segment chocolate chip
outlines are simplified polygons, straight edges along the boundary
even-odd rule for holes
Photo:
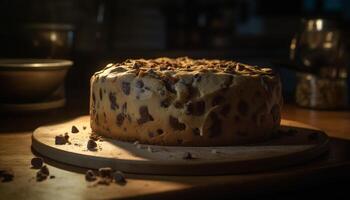
[[[115,182],[116,183],[121,185],[125,185],[127,182],[124,175],[121,171],[117,171],[113,173],[113,178]]]
[[[95,181],[97,179],[95,174],[94,171],[90,170],[87,170],[85,174],[85,180],[91,182],[91,181]]]
[[[36,181],[39,182],[43,181],[47,179],[48,175],[45,174],[40,171],[38,171],[36,175]]]
[[[0,170],[1,174],[0,172],[0,176],[1,182],[9,182],[13,180],[14,176],[14,174],[12,170]]]
[[[38,157],[35,157],[31,159],[31,162],[32,168],[37,169],[41,168],[43,164],[43,159]]]
[[[249,109],[249,107],[246,101],[242,100],[241,99],[238,103],[238,107],[237,108],[239,113],[244,116],[248,113]]]
[[[79,131],[77,127],[76,126],[72,126],[71,131],[71,133],[78,133]]]
[[[157,129],[156,131],[158,135],[160,135],[164,133],[165,132],[161,129]]]
[[[154,120],[152,116],[149,114],[148,107],[146,106],[141,106],[139,109],[140,118],[137,121],[138,124],[143,124],[147,122],[152,121]]]
[[[192,154],[189,152],[185,152],[182,157],[184,160],[189,160],[193,159]]]
[[[55,144],[58,145],[63,145],[67,143],[67,141],[63,135],[61,134],[56,136],[55,137]]]
[[[230,104],[227,104],[223,106],[220,111],[220,114],[225,117],[229,114],[231,108]]]
[[[221,123],[222,125],[221,121],[216,113],[212,112],[213,113],[210,113],[209,117],[210,117],[212,122],[208,130],[209,135],[208,135],[210,138],[215,137],[221,134],[222,132],[222,128]]]
[[[141,88],[145,85],[144,84],[142,80],[138,80],[135,85],[136,85],[137,88]]]
[[[119,108],[119,105],[117,104],[116,93],[109,92],[110,109],[111,108],[113,110],[115,110]]]
[[[102,177],[112,177],[112,174],[113,170],[109,167],[102,167],[104,168],[99,168],[98,171],[99,171],[99,175]]]
[[[97,144],[94,140],[90,139],[89,138],[87,145],[88,150],[95,151],[96,151],[97,145]]]
[[[123,91],[125,95],[129,95],[130,93],[130,83],[128,82],[124,82],[123,80],[122,85],[122,91]]]
[[[195,136],[199,136],[200,134],[200,129],[199,128],[196,128],[192,129],[192,131]]]
[[[87,127],[85,126],[83,126],[83,130],[86,130]]]
[[[178,122],[180,121],[176,118],[170,115],[169,118],[169,123],[171,127],[175,130],[180,130],[178,131],[184,130],[186,129],[186,125],[184,123]]]
[[[171,105],[171,101],[168,97],[167,99],[162,100],[160,104],[161,106],[162,107],[167,108]]]
[[[219,95],[215,96],[212,100],[212,106],[220,105],[220,104],[224,102],[224,100],[225,100],[223,96]]]
[[[49,176],[50,180],[51,179],[57,178],[53,175]]]
[[[122,113],[119,113],[116,118],[116,123],[119,127],[123,124],[125,117],[126,116]]]
[[[185,112],[187,115],[191,115],[200,116],[204,114],[205,110],[205,102],[203,101],[198,101],[196,102],[189,102],[185,104]]]
[[[49,171],[48,167],[45,165],[43,165],[40,169],[39,171],[47,176],[50,174]]]

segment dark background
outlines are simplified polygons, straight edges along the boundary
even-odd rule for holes
[[[75,63],[68,76],[67,90],[70,97],[78,93],[88,98],[89,78],[96,71],[110,62],[115,62],[130,58],[153,58],[161,56],[167,56],[172,57],[185,56],[196,58],[209,58],[232,59],[251,64],[274,67],[274,60],[287,60],[289,55],[289,47],[291,39],[298,30],[302,18],[313,18],[320,17],[335,20],[339,23],[346,36],[349,35],[350,9],[350,1],[342,0],[291,0],[283,1],[261,0],[180,0],[173,1],[155,0],[131,0],[123,1],[101,0],[33,0],[29,1],[13,0],[1,0],[0,5],[0,19],[1,25],[0,44],[0,57],[63,58],[72,59]],[[44,28],[50,26],[68,34],[68,42],[54,43],[39,37],[38,41],[34,41],[35,35],[40,28],[30,29],[34,24]],[[275,66],[275,70],[281,74],[286,101],[292,101],[295,82],[295,72]],[[345,43],[349,44],[349,38],[345,36]]]

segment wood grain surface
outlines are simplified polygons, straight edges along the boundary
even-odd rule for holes
[[[125,186],[114,184],[107,186],[100,185],[93,187],[91,183],[86,182],[83,174],[87,169],[67,165],[45,158],[51,174],[57,178],[39,182],[35,181],[36,170],[30,168],[30,160],[35,154],[31,149],[31,132],[37,127],[49,123],[59,123],[86,113],[68,107],[63,111],[54,111],[41,115],[2,115],[0,131],[0,169],[12,169],[16,175],[12,182],[0,183],[0,199],[105,199],[128,198],[163,198],[171,199],[229,197],[261,197],[258,195],[271,195],[276,198],[281,196],[293,198],[298,192],[303,190],[302,197],[309,193],[309,197],[322,196],[326,191],[331,191],[332,181],[339,180],[348,180],[350,169],[350,122],[350,112],[318,111],[312,111],[292,106],[284,106],[283,117],[287,119],[294,120],[312,125],[324,130],[331,136],[330,152],[326,155],[300,166],[295,166],[283,169],[261,173],[233,175],[209,176],[166,176],[126,174],[128,182]],[[342,185],[337,185],[340,189],[330,194],[335,197],[339,194],[347,194],[347,190],[342,189]],[[321,184],[323,189],[317,189],[313,192],[302,189]],[[280,193],[284,191],[290,191],[287,193]]]

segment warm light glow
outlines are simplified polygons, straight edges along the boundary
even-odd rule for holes
[[[52,32],[50,35],[50,40],[54,42],[55,41],[57,40],[57,36],[56,33]]]
[[[323,27],[323,21],[321,20],[316,20],[316,29],[319,31],[321,31]]]

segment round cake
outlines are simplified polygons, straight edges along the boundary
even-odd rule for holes
[[[279,77],[269,68],[261,68],[231,61],[221,60],[192,59],[185,57],[173,59],[169,58],[127,60],[121,63],[107,65],[104,69],[95,73],[91,79],[90,111],[91,119],[91,128],[94,133],[119,140],[132,142],[136,141],[147,144],[189,146],[216,146],[246,144],[261,141],[270,137],[280,126],[280,112],[282,104],[281,85]]]

